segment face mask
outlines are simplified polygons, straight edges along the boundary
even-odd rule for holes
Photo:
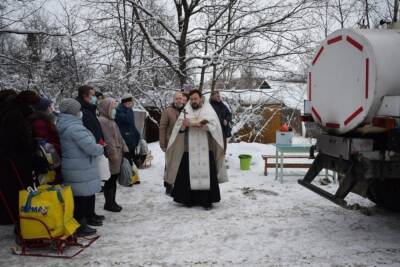
[[[90,104],[96,105],[97,101],[97,100],[96,96],[92,96],[90,102],[92,103]]]
[[[78,116],[81,120],[83,118],[83,114],[81,110],[78,114]]]
[[[112,109],[111,114],[111,118],[114,119],[115,119],[116,113],[116,109]]]

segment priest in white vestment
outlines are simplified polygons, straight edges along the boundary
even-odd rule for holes
[[[197,205],[203,206],[206,210],[212,208],[212,203],[219,202],[221,198],[220,197],[219,183],[228,181],[224,159],[224,147],[222,131],[218,117],[214,110],[209,103],[203,101],[201,92],[197,90],[192,90],[189,96],[189,102],[181,113],[173,129],[168,145],[166,153],[166,180],[169,184],[173,184],[172,196],[175,201],[183,204],[189,207]]]

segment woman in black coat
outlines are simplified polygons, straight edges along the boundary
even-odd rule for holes
[[[0,224],[9,224],[17,222],[18,210],[18,191],[32,185],[33,183],[33,177],[32,173],[35,168],[38,173],[44,171],[47,167],[43,161],[35,156],[36,146],[30,126],[28,118],[33,112],[31,106],[38,103],[39,97],[33,91],[23,91],[18,95],[11,90],[0,95]]]

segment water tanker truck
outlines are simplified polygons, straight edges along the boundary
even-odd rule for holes
[[[380,206],[390,209],[400,211],[400,49],[400,30],[391,29],[379,30],[351,30],[343,29],[330,34],[318,47],[308,70],[308,99],[305,105],[305,117],[313,121],[323,128],[324,133],[317,137],[317,141],[314,148],[318,153],[312,165],[303,179],[297,181],[302,185],[331,201],[343,207],[349,207],[345,199],[350,192],[366,197]],[[339,185],[336,193],[331,193],[312,183],[322,169],[332,170],[338,174]]]

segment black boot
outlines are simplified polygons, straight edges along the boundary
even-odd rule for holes
[[[104,190],[105,201],[104,208],[105,210],[113,212],[120,212],[122,209],[122,207],[117,204],[115,200],[116,194],[116,184],[115,186],[109,187],[105,187]]]
[[[166,192],[165,190],[166,195],[171,196],[172,192],[173,186],[167,183],[165,183]]]
[[[101,226],[103,225],[103,221],[101,219],[97,218],[94,216],[90,217],[87,220],[87,224],[91,226]]]
[[[98,220],[104,221],[105,220],[105,216],[103,215],[94,214],[94,216],[93,217]]]
[[[104,224],[102,223],[105,218],[105,216],[101,215],[97,215],[95,212],[95,204],[96,198],[95,200],[95,195],[88,197],[88,211],[89,215],[87,217],[86,215],[87,221],[87,223],[92,226],[101,226]]]
[[[78,237],[88,236],[96,234],[97,230],[92,228],[88,226],[86,219],[87,218],[82,218],[84,219],[79,220],[80,226],[77,231],[76,234]]]
[[[208,204],[204,204],[203,207],[205,210],[211,210],[213,207],[212,203],[206,203]]]

